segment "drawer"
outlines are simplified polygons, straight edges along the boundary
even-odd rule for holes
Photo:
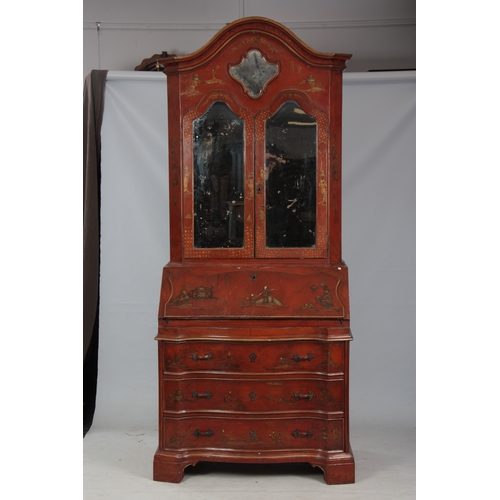
[[[200,371],[246,373],[258,373],[313,372],[334,374],[342,374],[344,370],[344,342],[299,341],[287,342],[218,342],[202,341],[174,342],[160,341],[160,355],[163,359],[163,373]]]
[[[175,379],[163,379],[163,410],[167,412],[212,411],[236,411],[241,412],[264,411],[268,412],[283,411],[308,411],[342,412],[344,408],[344,380],[324,380],[297,378],[278,379],[226,379],[205,377],[179,380]]]
[[[164,418],[163,449],[192,449],[196,448],[262,450],[305,449],[336,451],[344,451],[344,419],[328,420],[320,418],[266,418],[262,420],[254,418],[239,418],[234,420],[221,418],[192,418],[172,419]]]

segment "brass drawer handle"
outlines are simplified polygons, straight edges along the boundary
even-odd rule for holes
[[[303,399],[311,401],[314,397],[314,395],[310,390],[307,395],[302,395],[297,392],[295,392],[292,396],[295,400],[299,400]]]
[[[305,437],[308,439],[312,437],[313,436],[313,432],[309,430],[308,430],[305,432],[299,432],[297,429],[292,432],[292,435],[294,438]]]
[[[202,398],[209,399],[212,397],[212,393],[210,391],[206,391],[206,393],[202,394],[198,393],[197,391],[193,391],[192,393],[192,397],[195,399]]]
[[[208,361],[212,359],[212,355],[209,353],[204,356],[199,356],[197,352],[196,352],[192,355],[192,359],[197,362],[200,360],[208,360]]]
[[[209,429],[205,432],[202,432],[197,429],[193,432],[193,434],[196,438],[203,437],[210,437],[214,435],[214,433],[213,431]]]
[[[314,357],[311,353],[308,353],[307,356],[303,357],[301,357],[297,354],[295,354],[292,356],[292,360],[296,361],[294,362],[306,361],[310,361],[315,358]]]

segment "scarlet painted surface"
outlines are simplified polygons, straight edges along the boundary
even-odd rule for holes
[[[302,261],[300,266],[288,267],[253,265],[230,266],[214,264],[207,266],[194,265],[169,267],[164,268],[160,306],[160,316],[167,318],[183,318],[190,319],[195,317],[226,318],[322,318],[349,319],[349,308],[347,267],[343,264],[335,266],[317,265],[306,267]]]
[[[341,452],[344,448],[343,419],[328,420],[311,416],[304,412],[300,417],[286,415],[273,415],[257,421],[253,415],[241,415],[225,418],[201,415],[196,417],[186,416],[171,419],[165,418],[165,428],[169,430],[164,433],[163,448],[168,449],[188,450],[208,447],[212,449],[224,449],[253,451],[258,453],[264,450],[276,451],[308,449]]]
[[[253,417],[254,412],[310,412],[317,413],[320,417],[324,411],[344,413],[343,380],[325,377],[306,378],[298,375],[268,378],[264,376],[254,378],[233,376],[233,377],[202,374],[198,374],[198,378],[186,377],[179,378],[167,377],[163,379],[164,398],[164,416],[181,411],[186,413],[204,411],[217,414],[228,412],[247,412]]]
[[[275,329],[269,329],[268,340],[259,342],[252,340],[252,329],[247,330],[234,328],[230,330],[234,335],[246,335],[245,340],[206,340],[200,336],[197,340],[170,342],[163,342],[162,357],[164,373],[187,373],[201,371],[215,373],[225,372],[227,374],[264,374],[271,375],[288,373],[303,376],[304,373],[320,375],[327,374],[342,375],[344,371],[344,352],[345,342],[330,342],[307,340],[284,340],[285,331],[280,332]]]
[[[205,460],[249,463],[308,462],[323,469],[327,484],[354,482],[354,461],[349,442],[349,366],[350,320],[347,266],[341,260],[341,162],[342,72],[350,55],[318,53],[304,44],[286,28],[265,18],[247,18],[230,23],[199,51],[183,57],[170,56],[158,62],[165,67],[168,81],[171,262],[163,269],[158,321],[159,446],[154,459],[154,480],[180,482],[186,466]],[[315,244],[307,248],[267,247],[266,237],[265,163],[266,157],[265,123],[286,101],[293,101],[316,122],[316,179]],[[217,101],[225,103],[244,124],[243,221],[244,229],[243,246],[230,248],[198,248],[194,242],[194,204],[193,123]],[[231,68],[240,65],[252,50],[278,70],[255,94],[233,75]]]

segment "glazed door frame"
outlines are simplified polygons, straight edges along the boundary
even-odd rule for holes
[[[256,202],[256,242],[255,257],[260,258],[326,258],[328,245],[327,241],[328,231],[328,209],[327,170],[328,134],[327,115],[316,107],[312,103],[301,91],[284,91],[277,94],[268,107],[260,110],[255,119],[256,133],[255,156],[257,177]],[[315,221],[315,245],[310,247],[267,247],[267,220],[266,213],[271,201],[266,199],[266,161],[267,147],[266,126],[267,120],[273,117],[283,105],[290,102],[296,103],[303,112],[316,120],[316,159],[315,188],[316,192],[315,201],[316,206]],[[291,210],[295,207],[293,199],[287,201]]]
[[[185,258],[254,258],[254,252],[254,152],[254,117],[248,110],[242,107],[232,94],[222,91],[215,91],[207,94],[201,99],[197,106],[189,111],[183,118],[183,155],[184,161],[182,186],[183,184],[183,252]],[[210,109],[215,102],[224,102],[232,112],[242,120],[244,125],[243,139],[244,145],[244,186],[243,209],[243,247],[229,248],[220,247],[214,248],[195,247],[194,224],[194,164],[193,125],[195,120],[199,118]]]

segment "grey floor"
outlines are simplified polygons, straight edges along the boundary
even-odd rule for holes
[[[188,500],[233,499],[243,500],[258,499],[263,500],[298,499],[310,500],[333,499],[415,499],[415,427],[411,426],[351,422],[351,443],[356,463],[356,484],[327,486],[324,482],[322,471],[307,464],[259,465],[225,464],[199,464],[195,467],[188,467],[183,481],[177,485],[152,481],[152,460],[157,444],[156,430],[128,431],[109,430],[93,426],[84,439],[84,499],[126,500],[131,499],[163,500],[168,499]]]

